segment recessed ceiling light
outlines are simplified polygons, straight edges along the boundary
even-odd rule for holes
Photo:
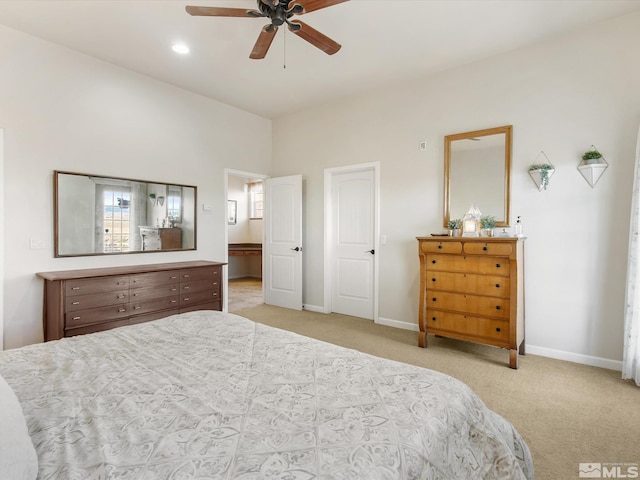
[[[175,44],[172,46],[172,50],[177,53],[181,54],[185,54],[189,53],[190,50],[188,46],[184,44]]]

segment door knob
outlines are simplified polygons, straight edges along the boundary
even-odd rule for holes
[[[375,254],[375,250],[373,249],[365,251],[364,252],[364,253]]]
[[[294,247],[296,248],[292,248],[290,249],[297,252],[303,250],[299,247]]]

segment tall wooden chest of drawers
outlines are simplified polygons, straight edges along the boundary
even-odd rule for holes
[[[46,341],[159,319],[174,314],[197,310],[222,310],[222,267],[224,263],[205,261],[191,261],[145,265],[36,273],[44,281],[44,337]]]
[[[518,369],[518,353],[524,355],[524,238],[452,237],[418,237],[420,266],[419,346],[426,347],[428,332],[439,336],[472,341],[510,349],[509,366]]]

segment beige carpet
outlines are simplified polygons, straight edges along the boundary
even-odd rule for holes
[[[233,313],[238,310],[250,308],[263,304],[262,281],[258,278],[242,278],[238,279],[230,279],[228,282],[228,311]]]
[[[417,333],[378,325],[366,320],[336,314],[326,315],[304,311],[300,312],[264,305],[234,312],[252,320],[379,356],[441,371],[461,380],[470,386],[490,408],[507,418],[523,436],[530,447],[538,480],[578,480],[578,463],[627,463],[640,464],[640,388],[621,380],[619,372],[529,355],[520,358],[520,369],[508,369],[508,351],[502,349],[442,338],[428,337],[429,347],[425,349],[417,348]]]

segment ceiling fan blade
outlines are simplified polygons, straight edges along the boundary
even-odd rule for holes
[[[292,4],[301,4],[304,8],[304,13],[308,13],[317,10],[335,5],[345,2],[350,0],[295,0]]]
[[[269,24],[264,27],[261,32],[258,38],[250,55],[250,59],[263,59],[266,55],[269,49],[277,31],[279,27]]]
[[[325,35],[301,21],[297,20],[295,22],[291,22],[291,25],[300,25],[301,28],[297,29],[294,27],[290,26],[289,28],[293,33],[302,38],[329,55],[333,55],[340,50],[341,45]]]
[[[254,18],[257,12],[258,16],[262,16],[262,14],[254,10],[250,10],[237,8],[211,7],[190,6],[186,6],[186,12],[193,16],[209,16],[232,17],[245,17]]]

